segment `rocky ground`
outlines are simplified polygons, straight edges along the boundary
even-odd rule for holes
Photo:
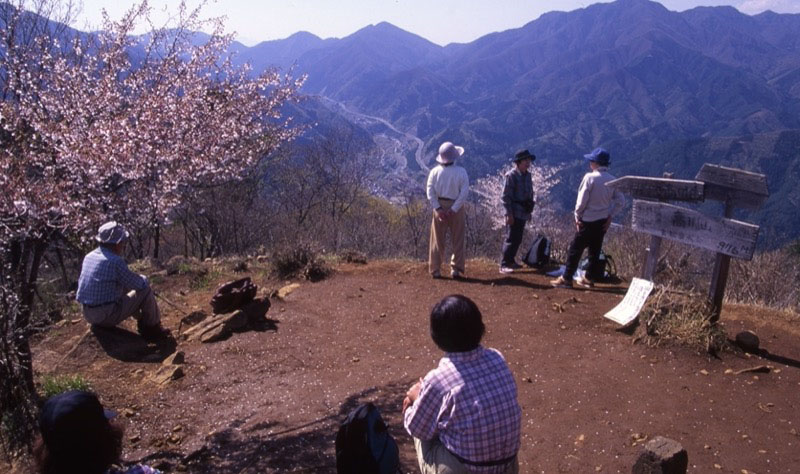
[[[241,327],[226,339],[211,344],[178,336],[178,345],[147,346],[138,337],[130,320],[120,330],[92,333],[77,313],[70,315],[35,343],[35,367],[38,374],[82,374],[110,408],[117,410],[126,429],[125,459],[159,466],[167,472],[309,472],[335,472],[334,441],[338,424],[359,402],[372,401],[377,404],[399,444],[405,472],[417,472],[412,442],[401,426],[400,406],[404,393],[415,380],[434,367],[441,355],[428,336],[428,313],[433,304],[448,293],[466,294],[480,306],[488,330],[484,343],[503,352],[516,376],[523,413],[521,473],[630,472],[643,443],[659,434],[681,442],[688,452],[690,472],[759,473],[789,473],[800,463],[800,319],[794,315],[741,306],[726,306],[721,319],[730,338],[742,329],[751,329],[761,337],[761,357],[726,350],[716,358],[695,350],[672,346],[648,347],[601,316],[621,300],[626,284],[601,286],[593,290],[551,289],[546,276],[527,269],[512,275],[498,275],[496,265],[480,261],[468,262],[469,278],[460,281],[430,279],[422,262],[400,261],[341,264],[333,276],[319,283],[275,281],[255,260],[242,272],[235,274],[231,263],[207,264],[203,272],[195,273],[186,265],[175,275],[149,268],[167,326],[184,335],[195,320],[179,321],[194,310],[210,311],[209,301],[219,283],[249,274],[272,304],[263,325]],[[300,284],[279,297],[274,291],[291,283]],[[183,353],[183,360],[167,359],[176,349]],[[762,372],[746,371],[763,365]]]

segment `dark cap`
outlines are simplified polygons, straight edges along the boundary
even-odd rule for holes
[[[532,154],[526,149],[517,152],[512,160],[513,162],[517,162],[521,161],[525,159],[530,159],[532,163],[534,160],[535,162],[536,156]]]
[[[97,431],[108,426],[108,420],[116,416],[115,412],[104,409],[95,394],[83,391],[69,391],[52,397],[47,400],[42,408],[39,418],[39,424],[43,440],[50,450],[59,447],[71,446],[82,438],[84,433]]]
[[[589,161],[592,161],[604,166],[608,165],[610,162],[610,155],[608,151],[601,147],[598,147],[589,154],[584,155],[584,158]]]

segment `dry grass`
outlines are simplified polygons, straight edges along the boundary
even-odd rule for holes
[[[727,347],[728,343],[724,331],[717,325],[711,323],[711,307],[703,296],[680,291],[667,287],[657,287],[653,292],[648,300],[639,317],[640,324],[637,338],[649,345],[656,346],[666,343],[672,343],[687,346],[714,354]]]
[[[758,254],[750,261],[732,260],[728,284],[726,291],[726,301],[766,307],[800,314],[800,287],[798,283],[800,279],[800,254],[796,253],[791,246],[783,249]]]

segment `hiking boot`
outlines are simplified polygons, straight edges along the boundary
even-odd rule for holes
[[[163,327],[160,323],[155,325],[149,326],[142,325],[137,323],[137,328],[139,333],[145,341],[150,342],[155,342],[160,340],[169,339],[172,337],[171,331]]]
[[[514,272],[514,268],[507,266],[500,266],[499,271],[502,274],[510,274]]]
[[[442,277],[440,272],[438,271],[431,273],[431,277],[434,279],[441,279]]]
[[[459,279],[463,278],[464,274],[458,270],[452,270],[451,273],[451,277],[454,279]]]
[[[508,265],[506,266],[514,270],[523,268],[523,265],[520,264],[515,261]]]
[[[567,280],[562,276],[560,276],[555,280],[550,281],[550,284],[555,288],[563,288],[572,289],[573,287],[573,283],[571,280]]]
[[[593,288],[594,286],[594,282],[588,279],[584,276],[583,275],[574,281],[574,282],[580,286],[587,288]]]

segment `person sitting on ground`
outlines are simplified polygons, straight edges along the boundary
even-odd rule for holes
[[[528,170],[536,157],[527,150],[521,150],[515,154],[513,159],[514,167],[505,176],[502,201],[505,212],[505,219],[507,230],[507,235],[502,248],[502,255],[499,273],[511,273],[522,266],[515,261],[518,249],[522,241],[525,227],[531,216],[534,206],[534,194],[531,174]]]
[[[434,342],[445,354],[438,366],[410,388],[403,402],[404,427],[413,438],[419,464],[422,474],[445,472],[460,473],[517,473],[519,469],[517,454],[520,444],[521,411],[517,398],[517,388],[512,374],[503,357],[497,350],[483,347],[480,343],[485,330],[480,311],[473,301],[463,295],[449,295],[434,306],[430,316],[430,333]]]
[[[145,340],[154,341],[171,336],[170,332],[161,325],[160,313],[155,299],[155,295],[144,275],[140,275],[131,271],[122,256],[129,238],[129,233],[118,222],[110,221],[101,226],[95,239],[99,243],[98,247],[84,257],[75,300],[82,304],[84,317],[92,326],[113,327],[131,316],[136,318],[139,332]]]
[[[119,463],[122,450],[123,429],[118,425],[110,421],[117,414],[103,408],[95,394],[83,391],[69,391],[49,398],[43,406],[39,418],[40,434],[35,443],[34,454],[38,474],[160,474],[160,471],[144,465],[137,465],[125,471],[119,471],[113,465]]]
[[[574,275],[578,267],[583,251],[588,247],[589,266],[585,274],[595,275],[603,271],[599,268],[603,239],[611,224],[613,216],[624,207],[624,198],[621,192],[605,185],[616,178],[608,172],[610,161],[610,154],[604,148],[597,148],[583,157],[588,161],[591,171],[586,173],[580,185],[574,213],[576,232],[569,247],[565,271],[563,275],[551,281],[551,285],[557,288],[572,288]],[[594,282],[584,274],[575,282],[584,287],[594,287]]]

